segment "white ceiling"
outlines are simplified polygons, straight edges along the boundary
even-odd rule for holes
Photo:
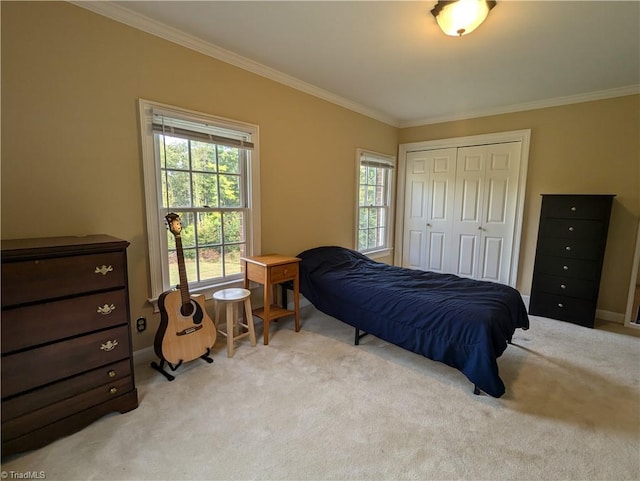
[[[408,126],[640,92],[640,1],[498,1],[485,23],[474,32],[462,38],[447,37],[441,32],[430,12],[436,1],[416,2],[386,1],[157,1],[73,2],[84,7],[169,39],[394,125]]]

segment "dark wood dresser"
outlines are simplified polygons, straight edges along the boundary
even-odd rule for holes
[[[41,447],[62,436],[73,433],[104,415],[114,411],[125,412],[137,408],[138,402],[134,379],[130,323],[126,248],[129,242],[105,235],[12,240],[3,240],[1,244],[1,353],[1,412],[2,456]]]
[[[614,195],[543,195],[529,310],[530,314],[566,321],[588,327],[594,327],[598,295],[612,203]]]

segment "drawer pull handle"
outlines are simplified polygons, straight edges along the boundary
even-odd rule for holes
[[[564,284],[562,284],[560,285],[561,289],[566,289],[566,285]]]
[[[564,271],[569,270],[569,267],[566,265],[564,265],[563,268]]]
[[[111,370],[108,372],[108,376],[111,378],[112,378],[116,376],[116,372],[115,370]]]
[[[101,307],[99,306],[98,305],[97,312],[103,315],[108,315],[113,312],[116,308],[114,304],[109,305],[107,304]]]
[[[571,232],[572,232],[574,231],[574,227],[572,226],[571,226],[567,229]]]
[[[109,389],[109,393],[112,394],[116,394],[118,390],[116,387],[112,387]]]
[[[118,346],[118,341],[116,340],[108,340],[107,342],[101,345],[100,349],[105,351],[106,352],[112,351],[114,349]]]
[[[565,249],[567,251],[571,251],[571,247],[570,246],[566,246]]]
[[[570,210],[573,212],[575,212],[577,210],[575,206],[572,206]]]
[[[558,303],[558,307],[561,308],[565,307],[564,306],[562,303]]]
[[[105,265],[100,266],[102,267],[96,267],[94,273],[99,274],[105,275],[109,272],[111,272],[113,271],[113,267],[111,265],[107,266]]]

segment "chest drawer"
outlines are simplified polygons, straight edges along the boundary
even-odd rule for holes
[[[534,293],[532,293],[530,314],[562,320],[585,326],[593,327],[593,322],[595,315],[596,305],[594,300],[588,300],[572,298],[569,297],[537,292],[534,299]]]
[[[560,195],[558,196],[547,196],[543,197],[541,216],[551,218],[580,219],[608,219],[610,213],[613,196],[568,195]]]
[[[112,364],[106,365],[83,374],[60,381],[43,388],[39,388],[3,401],[1,414],[3,423],[14,418],[75,396],[99,386],[111,383],[120,379],[132,376],[130,359],[125,359]]]
[[[595,260],[594,261],[600,260],[603,253],[602,246],[602,242],[597,240],[583,239],[575,239],[549,238],[541,238],[538,245],[538,250],[540,254],[544,255],[567,258]]]
[[[552,237],[570,239],[595,240],[599,242],[606,237],[605,222],[595,220],[573,219],[566,219],[548,218],[540,226],[540,237]]]
[[[599,287],[597,282],[567,277],[554,276],[543,274],[538,274],[534,277],[533,284],[533,290],[563,296],[587,299],[592,299],[597,295]]]
[[[271,282],[279,282],[287,280],[291,280],[295,278],[298,274],[298,262],[293,263],[274,266],[270,268]]]
[[[2,354],[74,336],[85,333],[128,323],[127,294],[125,288],[116,290],[87,295],[70,299],[7,309],[2,311],[1,333]]]
[[[539,255],[536,258],[536,273],[541,273],[563,277],[567,277],[595,281],[599,280],[600,272],[600,263],[596,261]]]
[[[40,409],[2,423],[2,433],[3,441],[11,440],[25,433],[25,426],[45,426],[65,418],[72,414],[79,412],[105,402],[122,394],[133,390],[134,386],[132,377],[128,376],[100,386],[94,387],[73,397],[67,398]]]
[[[118,252],[105,253],[20,261],[3,263],[1,276],[2,280],[2,307],[18,305],[31,302],[64,297],[78,294],[126,286],[126,270],[125,259],[122,253]]]
[[[106,330],[6,356],[2,358],[1,372],[2,394],[3,398],[84,372],[129,357],[130,350],[129,341],[129,326],[126,325]]]

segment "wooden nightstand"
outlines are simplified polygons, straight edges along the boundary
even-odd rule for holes
[[[244,284],[245,288],[249,288],[249,282],[253,281],[263,285],[264,289],[264,308],[253,309],[253,314],[264,321],[264,345],[268,345],[269,327],[270,321],[290,315],[295,315],[295,332],[300,331],[299,310],[299,258],[274,254],[261,256],[243,257],[242,260],[245,264],[245,271]],[[277,285],[292,280],[294,288],[294,311],[286,310],[286,305],[281,307],[273,302],[277,302]]]

